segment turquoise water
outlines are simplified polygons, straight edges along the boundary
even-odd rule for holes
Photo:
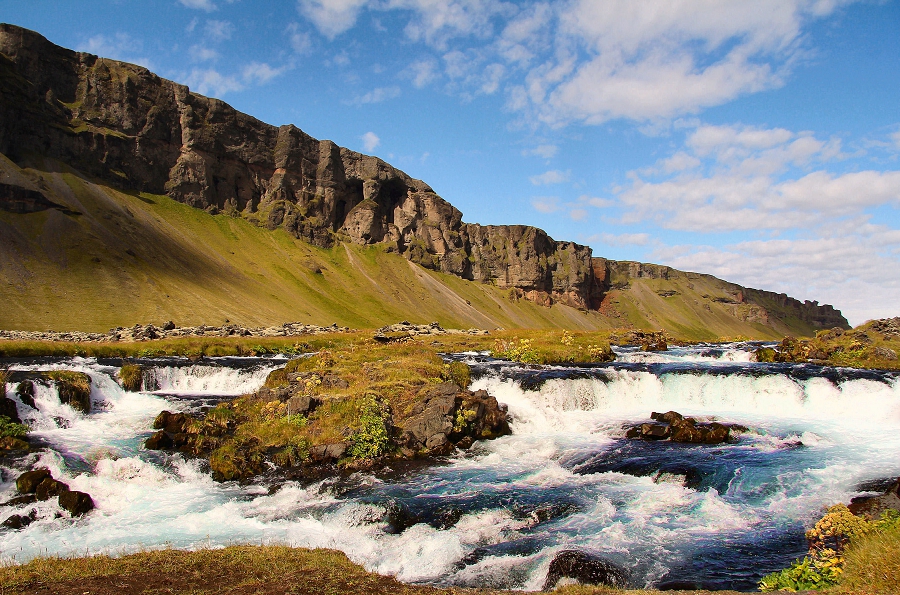
[[[475,354],[456,354],[473,366],[473,389],[485,389],[509,407],[514,434],[473,447],[430,467],[410,467],[309,483],[289,482],[274,475],[249,485],[213,483],[202,463],[141,448],[155,416],[162,409],[189,410],[260,387],[267,373],[285,361],[243,359],[195,365],[170,360],[154,372],[156,392],[124,392],[113,380],[115,365],[88,359],[14,363],[13,368],[79,368],[92,375],[95,412],[84,416],[59,403],[52,387],[39,389],[37,413],[20,406],[49,450],[3,468],[0,502],[13,497],[16,466],[45,465],[74,488],[92,494],[98,508],[82,519],[56,518],[54,501],[19,509],[0,508],[0,518],[37,508],[38,520],[22,530],[0,532],[2,559],[23,562],[39,554],[116,553],[158,547],[194,548],[242,543],[286,543],[300,546],[337,548],[368,569],[412,582],[539,590],[555,551],[572,546],[590,550],[628,569],[633,586],[697,586],[753,590],[761,575],[785,566],[805,551],[803,532],[827,506],[859,494],[862,482],[899,475],[900,386],[895,375],[801,366],[750,363],[749,345],[698,346],[650,355],[623,349],[615,364],[586,367],[525,367]],[[671,411],[743,424],[751,429],[731,444],[706,446],[624,440],[624,425],[646,420],[652,411]]]

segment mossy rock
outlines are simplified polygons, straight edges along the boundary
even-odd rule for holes
[[[774,363],[775,361],[776,352],[773,348],[765,347],[760,347],[754,352],[755,361],[763,363]]]
[[[137,392],[143,388],[143,378],[144,370],[142,366],[135,364],[123,364],[117,374],[121,385],[126,391]]]
[[[90,378],[86,373],[65,370],[61,371],[46,372],[45,376],[55,382],[61,403],[68,404],[74,409],[83,413],[90,413],[91,409],[91,382]]]
[[[11,436],[8,436],[0,438],[0,450],[8,451],[15,450],[30,450],[30,445],[27,441]]]
[[[213,477],[217,481],[228,481],[246,479],[263,473],[266,468],[263,454],[250,446],[238,447],[232,441],[213,451],[209,458],[209,462]]]

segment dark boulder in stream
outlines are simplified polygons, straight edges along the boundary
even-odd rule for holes
[[[45,468],[24,472],[16,479],[16,488],[23,496],[5,503],[5,505],[15,505],[28,504],[37,501],[46,501],[56,496],[60,507],[67,511],[73,516],[80,516],[92,510],[95,506],[90,494],[78,491],[70,490],[68,485],[53,478],[51,472]]]
[[[71,490],[60,493],[58,497],[58,502],[60,507],[66,510],[73,516],[80,516],[87,513],[95,507],[94,503],[91,497],[87,493]]]
[[[188,433],[188,427],[193,417],[184,413],[175,413],[168,411],[161,411],[154,420],[153,428],[158,430],[145,441],[145,447],[151,450],[174,449],[183,449],[188,447],[190,443],[190,437]]]
[[[15,402],[11,399],[4,397],[0,398],[0,416],[4,416],[15,423],[21,423]]]
[[[454,382],[446,382],[422,392],[422,399],[414,408],[411,417],[403,421],[401,443],[406,448],[415,451],[425,449],[434,454],[447,454],[455,447],[468,448],[477,439],[491,439],[510,433],[507,408],[483,390],[472,392],[459,388]]]
[[[736,432],[747,431],[746,427],[736,424],[724,424],[717,422],[698,422],[695,418],[685,417],[674,410],[664,413],[651,412],[651,419],[658,423],[644,423],[629,428],[626,433],[626,438],[632,439],[655,440],[670,440],[674,442],[701,444],[719,444],[730,441],[732,431]]]
[[[51,477],[51,472],[47,469],[36,469],[38,470],[27,471],[19,476],[16,481],[16,489],[22,494],[34,494],[36,491],[38,486],[46,479]]]
[[[551,564],[543,587],[544,591],[554,589],[563,579],[570,579],[584,585],[601,585],[619,588],[626,587],[628,576],[625,570],[602,557],[579,550],[564,550],[556,554]]]

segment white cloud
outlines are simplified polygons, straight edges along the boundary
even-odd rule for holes
[[[589,241],[594,242],[599,242],[611,246],[647,246],[650,242],[650,235],[646,233],[633,233],[617,234],[603,233],[589,237]]]
[[[408,74],[416,88],[422,88],[434,81],[437,76],[437,64],[434,59],[428,58],[413,62],[407,69]]]
[[[369,0],[299,0],[298,7],[301,14],[311,20],[320,32],[331,40],[338,35],[348,30],[355,25],[359,13]]]
[[[264,84],[291,68],[289,64],[279,68],[275,68],[266,63],[252,62],[243,67],[238,74],[225,74],[214,68],[195,68],[182,77],[183,82],[189,86],[192,90],[203,95],[221,97],[229,93],[242,91],[250,87]]]
[[[580,222],[587,219],[589,213],[586,209],[582,208],[574,208],[569,210],[569,217],[574,221]]]
[[[178,0],[182,5],[188,8],[203,10],[209,12],[215,11],[217,8],[215,4],[210,0]]]
[[[580,195],[577,200],[580,204],[592,206],[596,208],[607,208],[612,206],[615,204],[613,200],[596,197],[592,197],[588,195]]]
[[[80,51],[94,54],[98,56],[140,65],[152,70],[152,64],[149,58],[139,55],[143,50],[142,42],[133,38],[126,33],[120,32],[111,36],[95,35],[75,48]]]
[[[546,49],[550,42],[549,37],[550,29],[553,19],[553,10],[548,3],[538,3],[519,14],[506,24],[497,43],[497,50],[501,56],[509,62],[524,66],[529,64],[541,50]]]
[[[509,2],[501,0],[298,0],[298,10],[323,34],[331,39],[355,26],[362,12],[393,12],[405,20],[405,37],[442,53],[446,76],[455,84],[450,88],[470,100],[474,93],[496,93],[506,80],[507,106],[522,114],[522,121],[560,126],[575,122],[598,124],[615,118],[633,119],[657,131],[672,119],[729,102],[740,96],[782,86],[796,62],[806,56],[808,40],[805,29],[815,20],[829,16],[840,6],[857,0],[727,0],[651,2],[628,0],[568,0],[564,2]],[[410,79],[417,87],[429,83],[434,72],[428,59],[419,63]],[[379,29],[387,19],[373,19],[372,28]]]
[[[634,2],[630,0],[575,0],[554,5],[559,23],[556,30],[553,54],[532,70],[518,92],[526,91],[528,111],[552,126],[578,121],[594,124],[619,118],[647,121],[695,113],[746,94],[781,86],[794,61],[803,53],[803,26],[813,19],[829,15],[838,3],[817,3],[810,0],[761,0],[751,3],[740,0],[717,0],[706,2],[678,0],[662,3]]]
[[[542,144],[522,152],[522,156],[538,156],[546,159],[550,159],[556,155],[559,149],[557,145],[551,144]]]
[[[373,132],[369,131],[364,134],[361,138],[363,142],[363,146],[366,151],[370,153],[374,151],[381,143],[380,138]]]
[[[441,49],[446,48],[451,39],[461,36],[473,36],[485,38],[493,33],[492,17],[499,14],[511,14],[512,6],[498,0],[388,0],[383,8],[413,11],[413,17],[407,25],[405,31],[408,38],[415,41],[423,41],[430,45]]]
[[[214,41],[224,41],[230,39],[235,29],[234,25],[228,21],[218,20],[210,20],[205,23],[204,30],[205,34]]]
[[[785,293],[799,299],[816,299],[822,303],[829,303],[840,309],[853,325],[875,318],[896,316],[900,313],[895,306],[897,293],[900,289],[900,261],[884,252],[885,241],[898,241],[896,230],[864,225],[858,230],[837,228],[837,233],[826,233],[808,238],[747,241],[719,248],[707,246],[689,247],[680,246],[660,248],[650,257],[680,269],[702,271],[747,286]]]
[[[560,209],[559,201],[559,197],[535,197],[531,202],[532,206],[539,212],[547,214],[555,212]]]
[[[550,170],[542,174],[529,177],[530,182],[535,185],[546,185],[563,183],[569,181],[572,171]]]
[[[890,140],[892,141],[896,148],[900,149],[900,130],[899,130],[889,135]]]
[[[215,61],[219,56],[218,52],[211,48],[197,44],[195,44],[189,48],[188,52],[193,62]]]
[[[390,87],[376,88],[369,92],[355,98],[350,103],[354,105],[359,105],[383,102],[397,97],[401,95],[401,88],[394,86]]]
[[[768,149],[786,143],[794,137],[793,133],[785,129],[762,129],[749,127],[739,128],[732,126],[724,126],[704,125],[698,127],[687,139],[686,143],[698,156],[706,156],[715,150],[725,148],[729,149],[736,148],[747,150],[757,150]]]
[[[840,157],[840,139],[820,140],[807,133],[796,133],[783,129],[764,129],[735,126],[698,126],[688,132],[684,147],[659,163],[659,167],[629,173],[631,184],[618,191],[618,198],[626,209],[623,221],[632,223],[644,220],[654,221],[667,228],[687,231],[784,230],[860,213],[863,208],[886,204],[900,205],[900,172],[865,171],[837,174],[819,168],[801,175],[789,175],[796,168],[820,167]]]
[[[194,69],[184,78],[184,82],[194,91],[203,95],[219,97],[233,91],[240,91],[245,88],[244,84],[236,77],[232,75],[224,75],[215,69]]]
[[[297,54],[304,54],[308,52],[312,46],[312,42],[309,34],[300,30],[298,23],[293,22],[288,25],[286,29],[291,47]]]
[[[663,171],[669,173],[687,170],[701,166],[701,161],[697,158],[682,151],[679,151],[670,157],[663,160],[662,165]]]
[[[870,318],[900,314],[889,309],[900,286],[900,229],[896,229],[896,214],[900,208],[900,171],[870,169],[856,172],[844,162],[840,139],[818,139],[812,133],[738,126],[710,126],[694,123],[683,129],[686,142],[651,168],[630,172],[630,183],[614,190],[618,205],[624,214],[620,222],[655,225],[679,231],[708,234],[727,245],[660,245],[644,258],[686,270],[706,272],[743,285],[786,293],[800,299],[816,299],[839,307],[854,325]],[[629,236],[599,235],[593,238],[606,244],[619,245]]]
[[[289,68],[289,66],[284,66],[280,68],[275,68],[266,63],[251,62],[242,69],[242,75],[243,81],[247,84],[263,84],[268,82],[281,74]]]

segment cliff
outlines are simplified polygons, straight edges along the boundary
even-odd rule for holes
[[[706,274],[682,271],[662,265],[594,258],[592,262],[594,282],[592,306],[601,310],[605,308],[625,313],[627,321],[638,327],[667,328],[683,328],[700,318],[710,328],[721,326],[723,315],[741,322],[773,328],[784,334],[809,334],[810,330],[839,327],[847,330],[851,326],[838,309],[830,305],[820,305],[815,301],[801,301],[784,294],[744,287]],[[721,334],[728,334],[726,327]]]
[[[362,244],[386,243],[415,263],[467,279],[521,289],[527,297],[546,303],[557,301],[584,309],[590,303],[591,249],[569,242],[556,242],[540,229],[524,226],[484,226],[462,223],[462,214],[425,184],[377,158],[350,151],[327,140],[316,140],[292,125],[274,127],[239,112],[222,101],[193,93],[185,86],[161,78],[142,67],[60,48],[33,31],[0,24],[0,151],[17,163],[36,155],[55,159],[120,188],[167,195],[178,201],[207,211],[237,213],[270,229],[280,228],[317,246],[328,247],[341,240]]]
[[[639,279],[655,266],[593,259],[589,247],[553,240],[542,230],[527,226],[486,226],[462,222],[462,213],[423,183],[381,160],[311,137],[292,125],[274,127],[237,111],[222,101],[193,93],[185,86],[161,78],[142,67],[60,48],[33,31],[0,23],[0,155],[0,210],[22,216],[50,210],[68,217],[49,217],[39,233],[31,220],[11,219],[1,235],[9,240],[0,251],[0,266],[20,282],[8,291],[21,290],[33,283],[47,296],[36,269],[72,280],[72,262],[81,262],[92,241],[99,249],[84,265],[83,279],[127,277],[133,295],[144,293],[147,271],[192,283],[220,267],[224,276],[215,282],[237,284],[243,296],[260,279],[249,280],[259,259],[244,264],[224,253],[198,255],[199,246],[183,246],[184,235],[171,220],[164,229],[152,208],[172,210],[154,197],[163,196],[213,215],[228,215],[263,230],[280,231],[315,247],[375,246],[433,271],[499,288],[513,302],[523,299],[542,306],[561,305],[583,311],[615,312],[612,318],[576,324],[601,327],[623,323],[660,328],[643,298],[631,297],[649,314],[633,315],[602,308],[620,298],[615,277]],[[778,320],[796,318],[803,333],[828,326],[848,326],[838,311],[811,303],[736,286],[742,297],[733,309],[717,291],[714,311],[752,323],[754,332],[780,328]],[[470,313],[471,298],[453,300],[460,320],[496,321],[497,307]],[[293,270],[284,272],[272,261],[272,273],[302,284],[305,292],[322,280]],[[396,289],[373,284],[379,302],[399,299]],[[173,308],[146,297],[146,307],[162,312]],[[288,307],[283,296],[273,296],[273,312]],[[195,228],[212,240],[213,230],[197,220]],[[362,271],[351,250],[345,264]],[[140,195],[151,209],[123,197]],[[23,308],[29,326],[42,324]],[[679,321],[680,326],[697,328],[697,319]],[[114,206],[105,187],[120,192]],[[213,244],[228,246],[229,238],[217,238]],[[304,263],[319,258],[305,252]],[[729,323],[713,328],[738,329]],[[114,259],[116,266],[96,265]],[[757,306],[750,315],[744,303]],[[282,322],[260,318],[255,323]],[[260,247],[269,241],[254,237]]]

